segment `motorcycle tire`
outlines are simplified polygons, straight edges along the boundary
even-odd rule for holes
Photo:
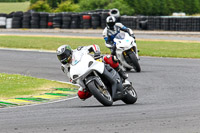
[[[128,55],[131,60],[131,63],[134,68],[136,72],[141,72],[141,68],[137,58],[135,54],[133,53],[132,53]]]
[[[122,100],[124,103],[129,104],[134,104],[137,100],[137,94],[135,90],[131,85],[127,85],[126,87],[125,85],[125,93],[126,93],[124,98]]]
[[[110,94],[108,90],[103,90],[97,82],[93,81],[91,81],[87,86],[90,91],[94,96],[97,100],[105,106],[111,106],[113,104],[113,100],[111,95]]]

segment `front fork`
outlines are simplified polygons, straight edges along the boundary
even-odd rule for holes
[[[105,90],[106,88],[104,84],[96,71],[93,71],[94,75],[98,78],[96,80],[97,82],[100,86],[101,87]]]
[[[128,50],[124,51],[123,50],[123,54],[126,61],[128,61],[129,59],[128,53],[129,54],[131,52],[133,52],[136,56],[138,58],[137,54],[138,52],[136,47],[133,47]],[[131,61],[129,61],[129,62],[130,62]]]

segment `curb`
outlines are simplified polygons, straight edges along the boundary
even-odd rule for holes
[[[52,92],[51,93],[47,93],[39,95],[37,95],[29,97],[21,97],[9,99],[0,99],[0,108],[8,107],[21,106],[26,105],[37,104],[53,101],[62,99],[66,98],[70,98],[76,96],[77,94],[78,89],[77,91],[77,89],[67,88],[52,88]]]

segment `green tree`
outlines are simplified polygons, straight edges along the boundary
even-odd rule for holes
[[[49,4],[51,8],[57,8],[58,6],[62,1],[63,0],[46,0],[48,4]]]
[[[185,7],[184,6],[184,1],[182,0],[173,0],[173,2],[175,9],[174,7],[174,12],[183,12]]]
[[[140,0],[141,10],[140,14],[145,15],[151,15],[153,5],[152,1],[148,0]]]
[[[79,4],[80,8],[80,11],[89,11],[97,9],[104,9],[104,7],[105,7],[114,0],[80,0]]]
[[[78,11],[76,10],[80,7],[78,5],[73,3],[72,1],[64,1],[66,2],[62,2],[62,3],[58,5],[58,8],[56,8],[55,12],[73,12]]]
[[[40,0],[30,0],[30,3],[33,4],[37,2],[38,1]]]
[[[135,0],[132,2],[128,1],[128,3],[133,9],[134,7],[135,13],[136,14],[141,14],[142,13],[142,9],[140,7],[140,0]]]
[[[134,9],[127,4],[124,0],[113,0],[113,2],[108,4],[109,5],[104,8],[108,9],[117,8],[120,12],[121,15],[133,15],[134,13]]]
[[[51,12],[51,9],[47,2],[45,1],[39,0],[41,1],[37,1],[35,4],[31,5],[29,9],[34,10],[38,12]]]
[[[148,15],[156,15],[160,14],[160,9],[161,11],[160,6],[161,8],[160,4],[160,0],[152,0],[153,5],[152,6],[152,10],[150,14]]]
[[[199,0],[192,0],[192,2],[191,0],[187,9],[187,13],[190,14],[195,14],[200,12],[200,7],[199,6],[200,4]]]
[[[168,9],[168,14],[165,15],[170,15],[174,12],[175,8],[173,1],[174,0],[166,0],[167,5]]]
[[[170,14],[169,7],[167,1],[168,0],[160,0],[159,13],[159,15],[169,15]]]

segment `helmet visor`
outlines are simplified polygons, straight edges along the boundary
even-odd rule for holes
[[[62,64],[66,64],[70,62],[71,60],[71,55],[69,54],[64,53],[62,54],[57,56],[59,60],[60,60]]]
[[[113,27],[115,24],[115,22],[109,22],[108,24],[109,28],[113,28]]]

